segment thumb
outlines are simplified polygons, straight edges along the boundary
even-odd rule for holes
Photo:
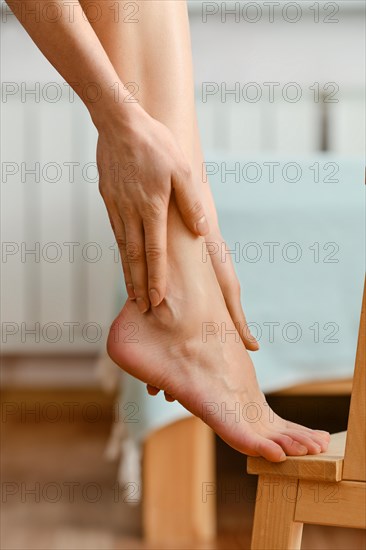
[[[192,178],[190,172],[184,176],[174,178],[173,183],[173,187],[178,208],[183,219],[188,228],[195,234],[202,236],[206,236],[209,232],[209,225],[207,221],[203,206],[197,192],[193,188]]]

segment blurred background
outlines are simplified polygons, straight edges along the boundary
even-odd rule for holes
[[[2,365],[2,472],[3,508],[2,549],[146,548],[141,512],[144,496],[140,465],[146,441],[163,428],[190,417],[179,405],[148,397],[142,384],[124,375],[107,359],[104,349],[109,325],[125,301],[118,253],[99,192],[95,160],[96,132],[83,105],[34,45],[3,1],[1,5],[2,140],[1,223],[2,242],[1,287]],[[261,351],[253,355],[260,382],[277,412],[297,421],[335,432],[346,428],[364,273],[364,153],[365,39],[363,2],[189,2],[197,107],[207,169],[224,233],[242,285],[244,306],[251,329],[260,342]],[[190,548],[248,548],[256,478],[244,476],[245,459],[218,440],[213,447],[216,485],[228,490],[215,492],[218,539],[204,544],[184,542]],[[365,548],[362,533],[306,527],[304,548]],[[163,541],[156,547],[183,548],[176,540]]]

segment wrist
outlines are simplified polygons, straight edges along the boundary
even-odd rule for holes
[[[146,114],[137,101],[127,101],[125,97],[117,98],[112,94],[108,94],[108,97],[102,97],[97,101],[86,106],[88,109],[93,122],[98,132],[112,134],[118,129],[119,132],[123,128],[129,128],[136,124],[137,119],[138,120]]]

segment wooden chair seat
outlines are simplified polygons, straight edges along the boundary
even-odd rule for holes
[[[288,457],[286,461],[281,463],[273,463],[269,462],[263,458],[248,457],[247,470],[249,474],[266,475],[273,475],[292,476],[301,479],[329,482],[341,482],[347,431],[331,435],[331,440],[327,451],[318,455],[308,455],[296,457]]]

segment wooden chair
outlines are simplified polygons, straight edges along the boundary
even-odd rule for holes
[[[248,458],[248,473],[259,474],[251,550],[296,550],[301,548],[302,531],[304,523],[354,528],[366,528],[366,398],[365,384],[366,334],[365,290],[364,290],[350,409],[347,432],[332,435],[329,449],[324,454],[300,457],[290,457],[283,463],[271,463],[262,458]]]

